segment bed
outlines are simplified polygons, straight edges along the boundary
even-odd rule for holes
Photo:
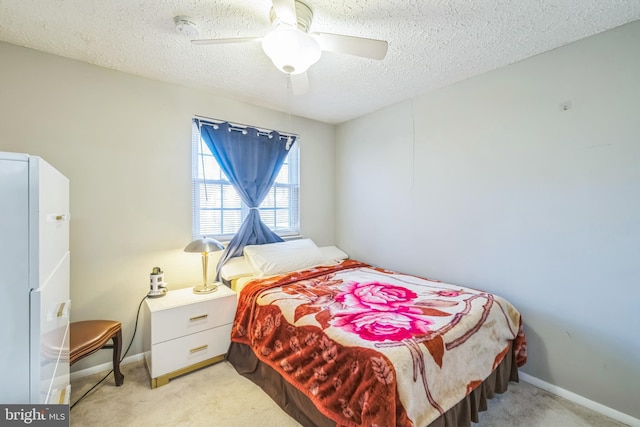
[[[304,426],[464,426],[478,421],[478,412],[488,409],[486,399],[506,390],[510,381],[518,381],[518,367],[526,363],[526,345],[520,313],[505,299],[486,292],[386,270],[341,256],[319,255],[314,243],[287,242],[246,248],[241,262],[251,266],[249,274],[230,278],[238,293],[238,304],[227,359],[238,372],[263,388],[279,406]]]

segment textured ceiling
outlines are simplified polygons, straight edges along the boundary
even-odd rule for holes
[[[263,52],[259,43],[197,46],[175,30],[173,18],[179,15],[190,16],[197,24],[201,38],[217,38],[262,36],[271,29],[270,0],[0,0],[0,40],[120,71],[208,91],[214,94],[330,123],[339,123],[429,91],[555,48],[585,37],[640,19],[640,0],[428,0],[304,0],[314,13],[311,31],[335,33],[388,40],[389,48],[386,59],[378,61],[326,52],[308,72],[310,89],[306,95],[294,96],[288,87],[287,76],[277,70]]]

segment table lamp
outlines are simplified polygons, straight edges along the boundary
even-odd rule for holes
[[[203,283],[204,284],[193,287],[193,293],[198,294],[206,294],[211,293],[217,290],[217,284],[208,285],[208,261],[209,253],[225,249],[224,246],[217,240],[203,236],[202,238],[193,241],[187,245],[184,249],[185,252],[202,253]]]

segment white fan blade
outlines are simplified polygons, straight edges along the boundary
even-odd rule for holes
[[[289,77],[290,84],[294,95],[301,95],[306,94],[309,90],[309,84],[307,72],[296,74],[290,74]]]
[[[191,40],[192,44],[197,45],[225,44],[236,43],[254,42],[261,41],[263,37],[248,37],[244,38],[236,38],[214,39],[203,39]]]
[[[311,33],[319,44],[323,51],[328,51],[363,57],[372,59],[381,60],[386,56],[388,45],[387,41],[326,33]]]
[[[273,9],[277,18],[283,23],[289,25],[293,26],[297,26],[297,15],[295,5],[295,0],[273,0]]]

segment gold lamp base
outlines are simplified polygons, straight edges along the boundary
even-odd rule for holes
[[[199,285],[194,287],[193,289],[193,293],[196,294],[208,294],[217,291],[218,287],[219,286],[215,284],[209,285],[203,284],[205,285]]]

